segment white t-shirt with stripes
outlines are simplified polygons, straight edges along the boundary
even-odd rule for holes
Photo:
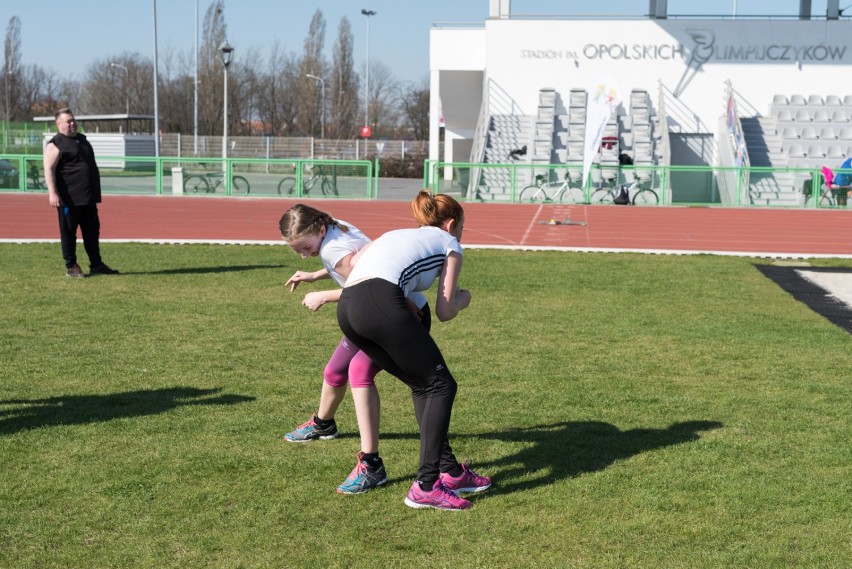
[[[353,283],[372,278],[379,278],[400,286],[406,296],[415,291],[423,291],[428,289],[440,274],[446,259],[450,252],[463,253],[462,247],[453,235],[438,227],[426,226],[414,229],[404,229],[391,231],[378,238],[362,255],[350,274],[348,282]]]

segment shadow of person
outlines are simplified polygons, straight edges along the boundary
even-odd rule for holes
[[[67,395],[31,400],[0,400],[0,436],[40,427],[95,423],[119,418],[140,417],[158,414],[183,406],[208,405],[230,405],[252,401],[254,397],[226,394],[213,397],[220,392],[220,388],[204,389],[184,387],[142,390],[102,395]]]
[[[122,275],[184,275],[211,274],[273,269],[276,270],[284,268],[288,265],[272,264],[260,264],[256,265],[242,265],[220,266],[198,267],[192,267],[146,271],[126,271],[122,270]]]
[[[614,462],[634,456],[647,451],[698,440],[700,432],[721,428],[723,423],[712,421],[694,421],[675,423],[664,429],[639,428],[622,431],[613,425],[604,422],[589,421],[585,422],[562,422],[551,425],[541,425],[515,431],[491,433],[475,436],[471,438],[490,439],[527,445],[524,449],[495,460],[474,465],[476,469],[493,477],[496,483],[489,494],[514,492],[551,484],[558,481],[605,469]],[[450,434],[451,443],[455,437]]]

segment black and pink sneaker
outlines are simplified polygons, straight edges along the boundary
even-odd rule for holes
[[[442,510],[449,510],[453,511],[469,509],[472,504],[468,501],[447,490],[439,479],[435,482],[432,490],[427,492],[421,489],[419,482],[415,481],[412,485],[404,502],[409,507],[418,509],[425,508],[432,508]]]
[[[491,481],[490,477],[480,476],[466,465],[462,464],[463,473],[458,477],[453,477],[446,473],[440,473],[440,480],[446,489],[458,495],[464,492],[480,492],[488,489],[491,485]]]

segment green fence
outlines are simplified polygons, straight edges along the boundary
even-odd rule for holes
[[[826,187],[820,168],[771,168],[761,167],[739,168],[684,166],[621,166],[593,164],[588,178],[582,182],[582,163],[565,165],[512,163],[504,164],[449,163],[438,161],[426,161],[424,172],[424,185],[436,193],[447,193],[465,201],[578,203],[583,204],[612,203],[622,187],[628,192],[631,202],[643,206],[663,205],[798,208],[846,208],[852,187]],[[852,174],[850,170],[837,169],[835,175],[842,173]]]
[[[98,157],[103,192],[111,194],[160,195],[164,194],[304,197],[316,198],[369,199],[377,197],[378,165],[370,161],[286,159],[234,159],[154,157],[125,157]],[[42,155],[5,155],[0,162],[0,191],[46,191]]]
[[[594,164],[587,180],[582,184],[582,165],[449,163],[426,160],[424,170],[424,186],[437,193],[447,193],[465,201],[600,204],[613,203],[624,186],[632,203],[643,206],[676,205],[738,207],[846,208],[852,187],[826,187],[820,168],[736,168],[669,166],[615,166]],[[328,160],[296,159],[141,157],[99,157],[103,192],[113,194],[161,195],[168,194],[353,199],[378,199],[378,163],[366,160]],[[10,154],[0,157],[0,192],[45,191],[42,155],[38,154]],[[837,169],[835,175],[852,172]]]

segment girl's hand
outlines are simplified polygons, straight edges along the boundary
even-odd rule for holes
[[[292,275],[285,284],[285,287],[290,287],[290,291],[293,292],[296,288],[300,282],[312,282],[315,280],[314,273],[302,271],[298,271]]]
[[[316,311],[326,302],[325,293],[324,291],[319,291],[306,294],[302,302],[303,305],[312,311]]]

